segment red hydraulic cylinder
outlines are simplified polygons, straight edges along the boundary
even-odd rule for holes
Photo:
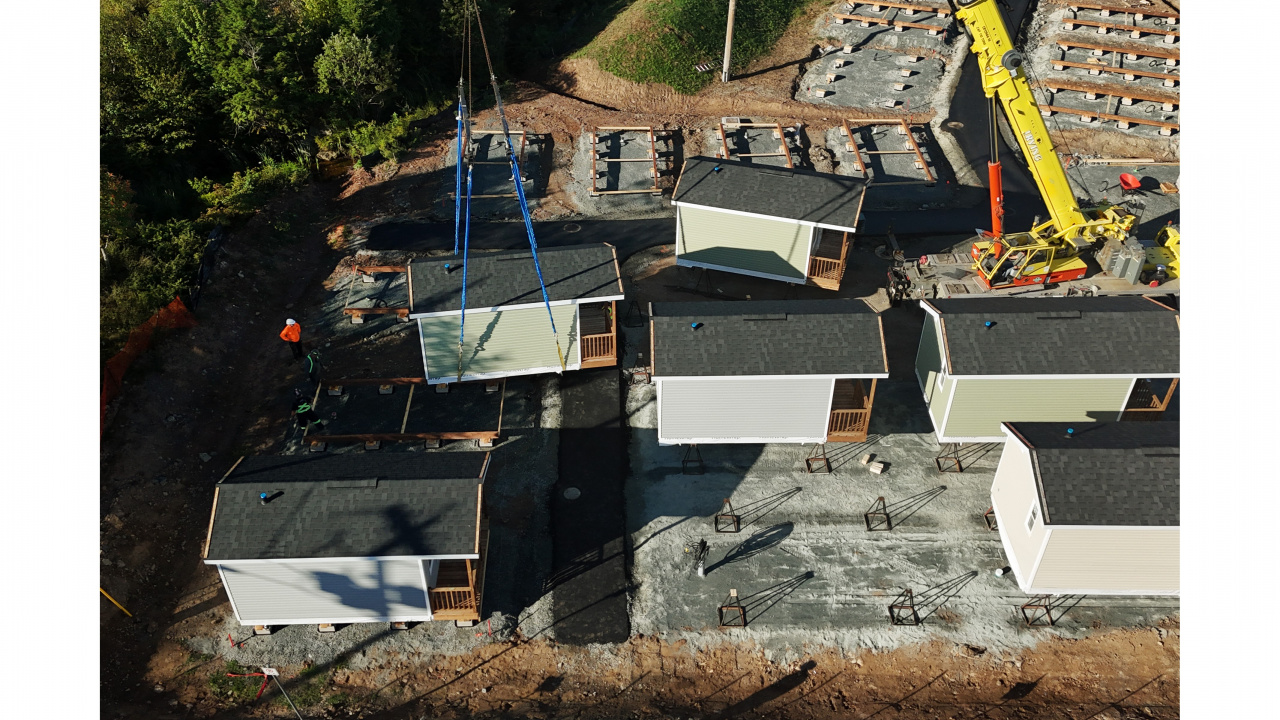
[[[1001,162],[988,162],[991,215],[991,232],[993,237],[1000,238],[1003,233],[1003,217],[1004,213],[1001,168]]]

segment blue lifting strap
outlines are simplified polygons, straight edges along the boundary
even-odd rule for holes
[[[467,196],[466,205],[465,227],[463,237],[463,274],[462,281],[459,347],[457,381],[461,383],[462,377],[465,330],[466,295],[468,262],[470,215],[470,205],[472,190],[472,168],[468,166],[466,192]]]

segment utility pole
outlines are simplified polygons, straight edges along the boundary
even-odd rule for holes
[[[725,46],[721,82],[728,83],[730,76],[730,67],[732,52],[732,46],[734,22],[736,6],[736,0],[729,0],[729,4]]]

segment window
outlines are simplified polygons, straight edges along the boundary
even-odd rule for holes
[[[1035,526],[1039,519],[1038,506],[1033,506],[1028,516],[1026,523],[1026,527],[1028,534],[1032,533]]]

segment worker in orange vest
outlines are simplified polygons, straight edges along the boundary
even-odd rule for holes
[[[304,355],[301,340],[301,326],[293,319],[291,318],[286,320],[286,325],[280,334],[280,338],[285,341],[290,345],[294,359],[301,359]]]

